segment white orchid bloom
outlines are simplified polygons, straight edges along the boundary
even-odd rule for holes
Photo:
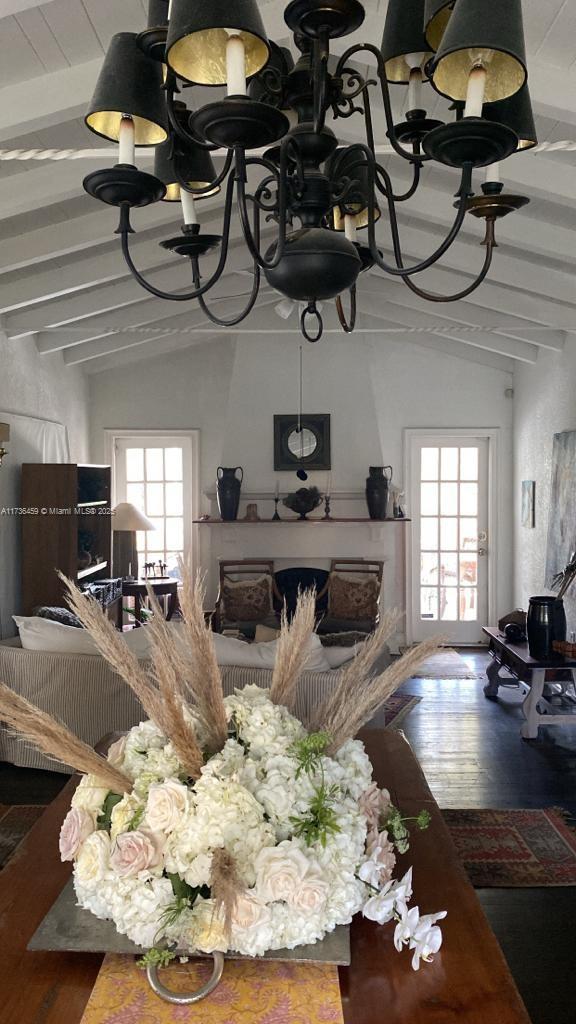
[[[434,956],[439,950],[442,944],[443,938],[441,930],[435,923],[447,916],[446,910],[436,914],[423,916],[419,921],[409,942],[410,949],[413,949],[412,966],[415,971],[419,969],[421,959],[427,962],[431,962]]]
[[[358,872],[358,877],[364,882],[373,888],[378,889],[380,882],[380,878],[383,866],[371,857],[362,864]]]
[[[387,882],[380,893],[368,900],[363,909],[363,916],[380,924],[385,924],[392,920],[396,914],[402,916],[412,895],[412,868],[410,868],[400,882]]]
[[[394,933],[394,944],[396,949],[400,952],[403,946],[408,944],[413,937],[420,921],[419,908],[416,907],[409,909],[405,906],[402,910],[401,916]]]

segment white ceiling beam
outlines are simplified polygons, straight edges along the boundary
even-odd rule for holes
[[[102,57],[55,71],[21,82],[0,88],[0,141],[8,140],[83,116],[94,91],[95,84],[102,65]]]
[[[45,5],[52,2],[52,0],[0,0],[0,18],[4,18],[30,9]]]

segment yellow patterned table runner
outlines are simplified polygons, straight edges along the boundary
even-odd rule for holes
[[[273,961],[226,961],[222,980],[214,992],[196,1005],[176,1006],[162,1001],[149,987],[145,972],[138,968],[133,957],[109,953],[105,958],[80,1024],[185,1024],[196,1021],[206,1024],[343,1024],[343,1018],[337,967],[331,965],[307,964]],[[205,964],[197,961],[186,964],[173,964],[161,972],[161,981],[175,991],[191,992],[200,987],[208,979],[212,966],[211,960]]]

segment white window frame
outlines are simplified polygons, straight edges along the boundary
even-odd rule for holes
[[[403,432],[405,493],[407,500],[412,496],[415,470],[411,459],[412,439],[424,439],[428,437],[440,437],[447,440],[465,437],[485,439],[488,441],[488,494],[487,498],[488,512],[489,561],[488,566],[488,626],[497,620],[498,594],[498,564],[500,541],[499,523],[501,519],[501,511],[499,501],[501,474],[501,429],[497,427],[459,428],[454,427],[448,428],[429,427],[425,428],[404,428]],[[413,607],[412,539],[406,545],[406,620],[407,642],[412,644],[414,632]]]
[[[116,475],[116,442],[133,438],[140,442],[147,441],[146,447],[153,447],[156,442],[158,447],[167,447],[173,442],[188,440],[190,444],[190,465],[188,494],[184,496],[184,509],[188,500],[190,511],[190,520],[184,515],[184,552],[189,554],[193,567],[198,566],[199,549],[198,528],[193,522],[199,518],[200,498],[200,430],[166,429],[159,430],[139,428],[106,428],[104,431],[107,460],[111,467],[112,485],[112,505],[117,504]]]

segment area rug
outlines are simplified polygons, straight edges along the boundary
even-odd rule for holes
[[[4,867],[15,852],[17,848],[32,827],[46,809],[45,805],[0,805],[0,869]]]
[[[447,648],[427,659],[414,674],[414,678],[431,679],[476,679],[483,678],[484,673],[471,669],[463,657],[455,651]]]
[[[382,708],[384,715],[384,720],[386,727],[397,728],[413,708],[420,702],[422,698],[414,695],[402,693],[394,694],[386,700]]]
[[[476,887],[547,887],[576,886],[576,831],[566,823],[564,813],[558,809],[498,810],[447,809],[442,811],[458,853],[472,884]]]

